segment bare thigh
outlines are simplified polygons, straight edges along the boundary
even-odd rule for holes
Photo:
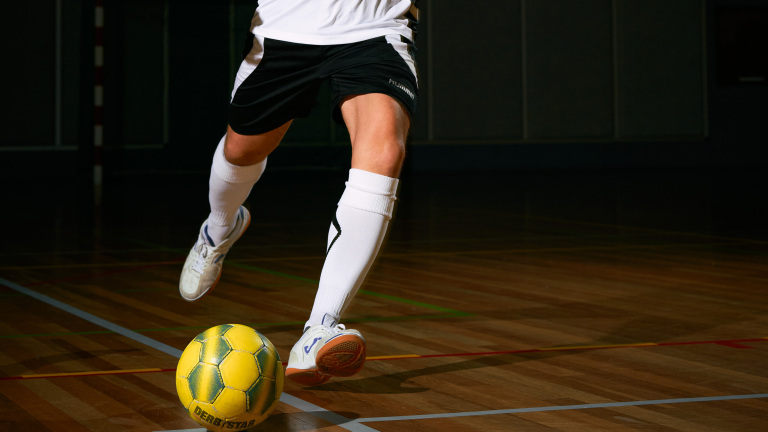
[[[262,162],[280,143],[291,124],[292,120],[277,128],[267,132],[257,135],[242,135],[237,133],[228,126],[224,150],[224,154],[227,161],[234,165],[245,166],[256,164]]]
[[[352,149],[352,156],[351,167],[395,178],[399,177],[405,154],[405,145],[410,125],[410,118],[400,103],[390,96],[377,93],[352,96],[344,100],[341,105],[341,112],[350,134]]]

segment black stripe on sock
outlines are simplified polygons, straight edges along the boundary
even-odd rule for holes
[[[335,213],[333,218],[332,223],[334,227],[337,231],[337,233],[333,240],[331,242],[326,252],[326,257],[330,251],[332,247],[339,238],[341,235],[342,231],[340,225],[336,216],[336,214]]]

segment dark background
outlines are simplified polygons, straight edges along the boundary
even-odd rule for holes
[[[671,169],[709,168],[760,169],[768,163],[766,146],[768,21],[766,1],[728,0],[488,0],[473,3],[455,0],[421,0],[422,17],[417,40],[420,75],[420,108],[412,129],[406,171],[613,170],[660,168]],[[226,126],[226,106],[255,1],[105,0],[105,183],[114,176],[139,172],[206,172],[212,152]],[[93,164],[93,0],[33,0],[4,6],[6,74],[0,142],[0,167],[4,174],[90,178]],[[347,169],[349,148],[345,131],[330,120],[326,92],[310,118],[298,120],[270,161],[271,170]]]

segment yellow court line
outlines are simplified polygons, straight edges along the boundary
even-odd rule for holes
[[[21,375],[22,378],[35,378],[58,377],[86,376],[91,375],[99,375],[122,374],[127,374],[149,372],[158,372],[163,371],[163,369],[157,368],[152,368],[148,369],[119,370],[103,371],[94,371],[84,372],[64,373],[39,374],[31,375]]]
[[[405,354],[401,355],[379,356],[372,356],[366,357],[366,360],[377,360],[390,359],[411,358],[418,358],[422,357],[421,355],[411,354]]]
[[[589,350],[615,348],[649,347],[667,345],[675,345],[677,344],[643,343],[630,343],[626,344],[586,345],[577,346],[551,347],[524,350],[497,352],[460,353],[452,354],[434,354],[428,355],[406,354],[382,356],[374,356],[366,357],[366,360],[382,360],[448,357],[509,354],[555,351],[582,350]],[[0,381],[4,380],[15,379],[51,378],[60,377],[74,377],[81,376],[125,374],[159,372],[167,372],[174,371],[175,369],[151,368],[147,369],[98,371],[67,373],[38,374],[34,375],[23,375],[15,377],[0,377]],[[696,344],[713,343],[717,343],[717,341],[710,341],[706,342],[699,342]],[[764,339],[768,340],[767,336],[749,340],[756,341],[759,339]]]

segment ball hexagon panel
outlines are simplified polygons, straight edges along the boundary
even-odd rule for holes
[[[219,395],[213,405],[217,412],[221,414],[225,418],[230,419],[234,419],[241,415],[245,412],[247,401],[245,392],[231,388],[225,388]]]
[[[246,391],[248,411],[262,415],[268,412],[274,404],[276,399],[275,384],[275,380],[264,377],[261,377],[251,388]]]
[[[188,377],[189,385],[193,399],[200,402],[209,403],[214,402],[219,394],[225,387],[217,366],[203,363],[199,363],[192,371]]]
[[[221,336],[217,336],[206,340],[202,347],[200,354],[200,362],[202,362],[213,365],[219,365],[223,360],[232,350],[232,349],[226,339]]]
[[[232,325],[232,327],[223,335],[229,342],[233,349],[254,353],[261,349],[264,343],[261,337],[253,328],[242,325]]]
[[[260,373],[259,368],[254,357],[251,353],[242,351],[232,351],[220,364],[219,369],[225,386],[234,388],[243,391],[248,390],[259,377]]]
[[[283,391],[284,382],[285,378],[284,372],[284,368],[282,363],[278,361],[277,366],[278,368],[276,372],[275,381],[275,398],[277,401],[280,397]]]
[[[221,336],[231,328],[233,327],[233,325],[227,324],[222,324],[224,325],[219,325],[208,329],[197,335],[194,341],[203,342],[213,337]]]
[[[256,361],[260,367],[261,376],[274,379],[276,376],[278,363],[282,366],[279,356],[276,351],[268,349],[270,347],[265,346],[254,355]]]
[[[198,401],[194,401],[189,408],[189,413],[190,417],[209,430],[215,431],[220,430],[222,425],[225,424],[225,418],[219,414],[213,404]]]
[[[191,391],[187,378],[177,377],[176,380],[176,385],[177,393],[181,402],[184,407],[188,409],[194,398]]]
[[[193,340],[184,350],[178,362],[176,373],[177,377],[188,377],[190,373],[200,360],[200,355],[202,348],[202,343]]]

